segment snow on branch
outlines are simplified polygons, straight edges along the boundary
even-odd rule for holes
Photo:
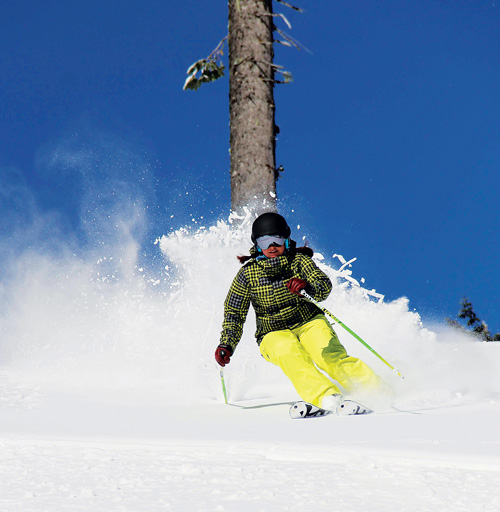
[[[264,15],[274,17],[278,17],[282,18],[285,23],[290,30],[292,29],[292,26],[288,19],[282,14],[280,13],[273,13],[271,14],[266,14]]]
[[[189,67],[187,71],[188,76],[183,86],[183,90],[197,90],[202,84],[214,81],[224,76],[225,67],[222,63],[224,44],[228,37],[229,36],[225,36],[207,58],[198,60]],[[200,74],[198,78],[198,73]]]

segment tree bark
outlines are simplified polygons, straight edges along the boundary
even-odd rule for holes
[[[276,210],[275,114],[274,91],[272,0],[228,0],[229,26],[228,36],[229,56],[229,75],[230,145],[230,175],[232,211],[240,211],[245,206],[249,206],[258,212]]]

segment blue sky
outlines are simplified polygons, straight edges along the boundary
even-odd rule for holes
[[[294,74],[294,83],[276,87],[276,119],[281,131],[277,145],[277,162],[286,169],[277,186],[281,209],[294,229],[299,224],[311,246],[329,258],[335,253],[358,258],[353,268],[355,278],[365,277],[367,286],[385,294],[388,301],[404,295],[427,322],[457,314],[461,297],[467,295],[493,332],[500,332],[499,198],[500,178],[500,17],[497,2],[482,0],[363,1],[355,0],[296,0],[305,13],[298,14],[276,3],[276,12],[283,12],[294,26],[290,32],[308,51],[277,46],[276,61]],[[47,225],[58,227],[54,236],[88,243],[83,230],[101,207],[120,208],[113,199],[118,188],[130,198],[141,196],[149,213],[148,240],[202,217],[209,223],[228,214],[230,203],[228,168],[228,79],[204,86],[198,92],[182,91],[188,65],[210,53],[227,32],[227,4],[221,1],[132,1],[39,2],[22,0],[2,8],[0,23],[0,157],[2,218],[0,225],[3,247],[15,244],[14,229],[30,229],[39,217],[38,233],[22,243],[48,244]]]

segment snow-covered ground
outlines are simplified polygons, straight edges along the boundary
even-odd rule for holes
[[[83,259],[71,255],[58,259],[32,253],[19,258],[0,288],[0,512],[85,511],[107,512],[206,511],[282,511],[315,510],[351,512],[424,511],[500,511],[500,343],[475,343],[439,325],[424,329],[417,313],[409,311],[407,299],[386,303],[354,282],[349,265],[336,270],[317,259],[338,283],[325,305],[406,376],[403,381],[347,333],[336,330],[349,351],[367,362],[392,386],[394,396],[377,405],[377,414],[354,417],[327,417],[308,420],[290,420],[287,409],[298,396],[279,370],[260,358],[253,336],[254,320],[251,314],[240,346],[224,372],[230,404],[224,404],[219,369],[213,360],[222,318],[222,301],[238,266],[235,256],[248,250],[248,233],[224,223],[193,233],[181,230],[156,242],[168,268],[159,276],[136,264],[137,246],[119,247],[114,254]]]

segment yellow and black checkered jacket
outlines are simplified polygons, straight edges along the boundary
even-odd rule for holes
[[[264,335],[273,331],[294,328],[310,320],[315,316],[322,313],[320,309],[303,298],[291,293],[284,285],[292,278],[299,278],[307,281],[306,291],[318,301],[325,300],[333,287],[329,277],[317,267],[310,256],[295,248],[295,242],[291,241],[290,247],[284,255],[273,258],[260,257],[254,247],[250,250],[251,258],[239,271],[233,281],[224,304],[224,319],[220,343],[228,346],[234,351],[241,338],[250,303],[254,308],[256,316],[256,337],[259,345]],[[308,250],[312,256],[312,250]]]

